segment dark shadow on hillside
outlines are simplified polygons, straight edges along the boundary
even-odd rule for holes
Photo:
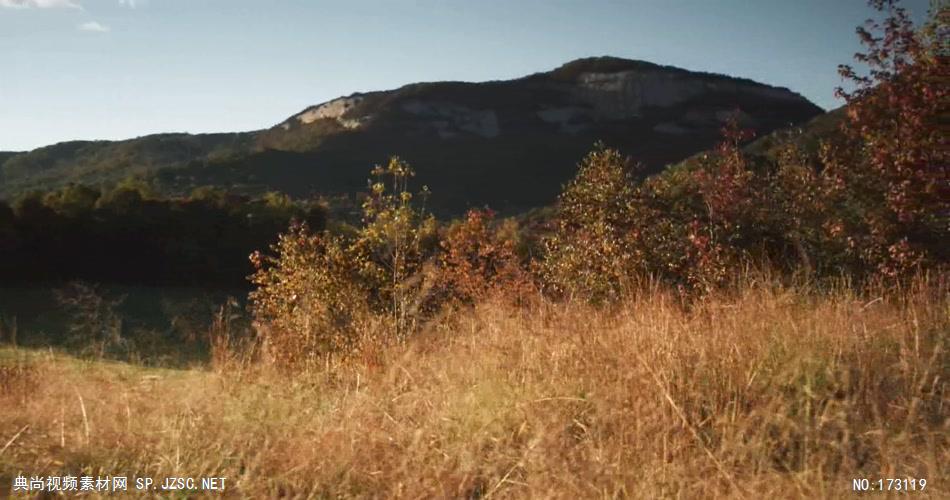
[[[207,364],[210,359],[210,330],[216,318],[223,319],[232,333],[246,336],[250,330],[248,317],[244,312],[244,296],[240,291],[161,287],[104,286],[75,282],[60,286],[10,287],[0,288],[0,342],[30,348],[46,349],[50,348],[81,358],[114,360],[154,367],[180,368]]]

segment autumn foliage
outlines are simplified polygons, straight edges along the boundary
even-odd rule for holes
[[[531,293],[532,286],[530,277],[523,266],[517,253],[516,228],[508,232],[493,226],[497,214],[489,209],[471,209],[464,219],[448,228],[441,243],[441,254],[439,260],[441,292],[445,294],[444,300],[473,304],[494,294],[505,294],[517,299]]]
[[[871,2],[888,17],[857,30],[867,50],[855,57],[870,68],[866,76],[845,65],[840,73],[854,84],[854,91],[839,91],[848,108],[839,130],[827,136],[812,150],[790,140],[771,155],[751,155],[745,147],[755,134],[741,126],[741,111],[725,122],[719,147],[651,178],[639,179],[635,161],[600,143],[580,163],[576,177],[565,186],[547,223],[528,231],[512,219],[499,222],[491,210],[470,210],[464,218],[443,227],[424,210],[425,188],[421,199],[410,191],[411,167],[397,158],[375,170],[360,227],[314,233],[299,223],[282,237],[272,256],[254,255],[254,307],[267,342],[284,345],[291,355],[345,351],[358,342],[356,332],[370,321],[394,340],[403,340],[448,306],[470,305],[498,295],[519,299],[536,294],[552,299],[604,304],[621,300],[645,283],[661,283],[691,301],[736,283],[752,267],[817,282],[845,277],[851,280],[897,283],[922,269],[946,267],[950,200],[946,136],[938,126],[947,117],[946,54],[941,51],[933,23],[917,30],[903,9],[888,0]]]
[[[931,22],[921,30],[915,27],[906,10],[892,0],[873,0],[872,5],[889,15],[883,22],[870,21],[856,30],[866,50],[856,55],[856,60],[867,66],[867,74],[861,74],[852,66],[842,65],[838,72],[856,88],[851,91],[837,90],[848,106],[848,119],[842,128],[844,139],[841,144],[826,144],[822,156],[832,188],[829,193],[837,204],[851,209],[842,220],[850,251],[861,263],[886,276],[898,276],[934,258],[947,259],[948,218],[950,214],[950,148],[947,141],[946,122],[950,108],[950,94],[946,79],[950,69],[945,37],[942,41],[936,27],[946,22],[950,9],[946,4],[935,4]]]
[[[256,271],[250,279],[258,287],[250,296],[266,356],[281,365],[296,366],[329,353],[352,355],[367,345],[398,341],[418,330],[422,323],[447,304],[470,303],[497,291],[530,285],[516,253],[513,239],[505,237],[490,225],[494,215],[489,211],[471,211],[465,221],[450,227],[444,237],[440,237],[435,219],[424,209],[425,187],[417,197],[410,190],[409,180],[416,174],[407,163],[394,156],[386,166],[377,166],[372,173],[376,180],[370,182],[370,192],[363,204],[362,225],[335,231],[312,231],[306,224],[294,223],[271,249],[271,254],[256,252],[250,256]]]

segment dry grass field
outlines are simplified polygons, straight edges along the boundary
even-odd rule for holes
[[[845,287],[823,292],[756,283],[685,306],[661,290],[652,290],[609,309],[545,303],[519,308],[491,302],[446,317],[408,341],[346,363],[328,360],[324,366],[290,376],[257,364],[222,360],[211,366],[182,370],[154,369],[107,361],[80,360],[54,351],[0,349],[0,482],[6,495],[15,475],[116,475],[132,477],[227,477],[225,496],[252,498],[392,497],[511,498],[675,497],[680,498],[839,498],[851,496],[854,478],[915,478],[928,480],[918,498],[947,498],[950,449],[947,339],[950,333],[950,304],[944,280],[932,279],[907,289],[857,293]],[[182,497],[184,492],[150,491],[151,495]],[[193,490],[190,496],[221,495]]]

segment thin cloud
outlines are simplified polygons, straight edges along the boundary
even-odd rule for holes
[[[103,33],[110,31],[110,28],[95,21],[91,21],[79,25],[77,28],[82,31]]]
[[[50,9],[57,8],[66,8],[81,9],[80,4],[73,0],[0,0],[0,7],[5,8],[23,9],[30,8]]]
[[[126,6],[133,9],[136,8],[136,7],[139,2],[136,0],[118,0],[119,5],[124,6]]]

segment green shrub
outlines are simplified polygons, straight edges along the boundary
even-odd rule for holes
[[[397,338],[402,338],[418,326],[418,320],[428,309],[435,281],[432,260],[438,249],[438,228],[435,218],[425,211],[424,204],[429,191],[425,186],[417,199],[409,190],[409,181],[415,174],[409,165],[394,156],[385,167],[378,166],[372,171],[375,181],[370,183],[370,193],[363,205],[363,224],[349,250],[362,283],[373,292],[370,301],[374,308],[388,318],[393,332]]]
[[[571,296],[580,295],[597,301],[618,297],[627,279],[642,261],[631,245],[629,238],[634,220],[634,204],[636,191],[632,181],[632,173],[627,161],[616,151],[599,144],[581,163],[577,175],[565,188],[558,200],[553,232],[543,243],[545,253],[541,273],[545,281],[554,292]]]

